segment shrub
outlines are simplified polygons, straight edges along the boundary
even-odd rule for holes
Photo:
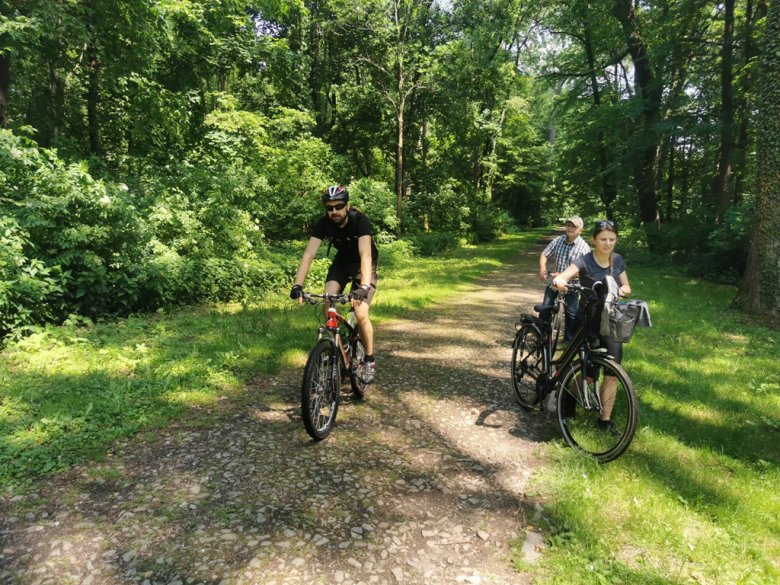
[[[409,203],[404,217],[414,217],[416,222],[404,222],[404,228],[408,231],[428,231],[442,233],[447,232],[463,236],[468,235],[472,230],[472,212],[469,206],[468,198],[460,184],[451,178],[434,193],[421,192],[416,194]]]
[[[432,256],[458,246],[458,239],[453,233],[424,233],[420,234],[410,234],[402,236],[402,240],[409,242],[413,250],[414,254],[421,256]]]
[[[26,233],[22,231],[17,222],[12,217],[0,216],[0,339],[13,331],[20,331],[27,326],[53,318],[52,312],[63,292],[63,276],[59,267],[47,267],[41,261],[25,257],[24,248],[30,246]]]
[[[407,261],[411,259],[414,255],[414,246],[408,237],[383,244],[378,244],[379,256],[379,261],[381,265],[390,267],[403,265]]]
[[[349,187],[350,203],[359,209],[370,218],[374,232],[374,239],[378,242],[388,242],[394,239],[394,234],[398,226],[395,195],[386,183],[367,178],[363,178],[351,183]]]

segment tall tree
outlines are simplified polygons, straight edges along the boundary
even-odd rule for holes
[[[716,191],[718,204],[717,221],[721,220],[726,209],[731,201],[731,191],[733,135],[734,110],[733,99],[733,48],[734,26],[734,0],[725,0],[724,19],[724,29],[721,54],[721,138],[718,182]]]
[[[643,223],[647,226],[659,223],[659,216],[656,198],[655,179],[656,158],[659,141],[654,126],[660,110],[663,94],[663,87],[661,80],[657,79],[650,58],[648,47],[639,23],[637,9],[632,0],[615,0],[613,6],[613,14],[620,24],[623,30],[627,47],[632,60],[636,90],[642,102],[642,114],[639,125],[637,147],[639,151],[635,166],[634,179],[639,200],[639,209]]]
[[[405,126],[408,102],[412,93],[426,86],[427,80],[426,76],[437,34],[437,3],[433,0],[382,0],[370,6],[368,10],[355,6],[356,10],[350,17],[359,19],[361,26],[369,35],[360,46],[358,59],[369,65],[368,71],[375,84],[392,107],[395,117],[395,178],[396,212],[400,227],[404,191],[404,139],[406,132]],[[346,26],[356,26],[355,21],[348,21]]]
[[[757,97],[758,106],[757,129],[757,176],[758,190],[756,198],[755,224],[752,233],[747,265],[743,281],[735,301],[746,311],[759,314],[768,314],[780,318],[780,2],[771,2],[768,11],[760,71],[761,83]]]
[[[19,47],[24,30],[29,26],[28,20],[16,2],[9,0],[0,0],[0,128],[8,128],[8,109],[9,91],[11,76],[11,56]]]

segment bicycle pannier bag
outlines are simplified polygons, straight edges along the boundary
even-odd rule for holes
[[[625,343],[629,343],[632,337],[634,328],[641,311],[640,307],[636,304],[630,303],[605,303],[602,311],[601,320],[600,334],[615,342]]]

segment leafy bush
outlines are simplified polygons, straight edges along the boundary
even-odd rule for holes
[[[379,242],[390,241],[394,239],[394,234],[398,226],[395,195],[386,183],[366,178],[351,182],[349,187],[350,203],[359,209],[370,218],[374,232],[374,239]]]
[[[419,192],[409,202],[405,215],[405,229],[410,232],[419,232],[428,231],[442,233],[448,232],[462,236],[465,236],[471,232],[472,224],[472,213],[467,196],[459,183],[454,180],[449,180],[434,193]],[[407,217],[413,218],[413,221],[406,222]]]
[[[746,207],[728,209],[722,222],[716,226],[713,217],[707,215],[691,216],[662,225],[660,229],[652,228],[622,228],[619,250],[630,259],[631,264],[668,269],[670,259],[683,274],[727,284],[735,284],[739,282],[744,271],[750,235],[750,209]],[[649,229],[655,240],[657,249],[651,254],[647,241]]]
[[[132,273],[140,260],[147,231],[126,185],[108,183],[92,178],[85,164],[66,164],[52,151],[41,149],[30,139],[0,130],[0,192],[4,192],[3,202],[26,237],[21,252],[25,258],[20,265],[35,266],[36,274],[51,270],[61,270],[62,302],[58,311],[50,304],[47,317],[62,316],[72,312],[95,314],[120,308],[130,310],[130,305],[122,307],[125,297],[114,294],[114,286],[123,280],[116,275],[123,272]]]
[[[415,255],[424,256],[432,256],[450,249],[457,247],[459,242],[457,237],[451,233],[425,233],[421,234],[410,234],[402,236],[402,241],[406,241],[410,244]]]
[[[27,326],[52,318],[52,311],[62,297],[63,289],[63,276],[59,267],[49,268],[39,260],[25,258],[23,250],[30,245],[27,236],[12,217],[0,216],[0,338],[13,331],[18,331]]]
[[[414,247],[408,236],[407,237],[384,244],[378,244],[379,256],[379,261],[381,265],[390,267],[403,265],[406,261],[410,260],[414,255]]]
[[[504,212],[493,206],[489,205],[483,207],[479,207],[473,217],[473,233],[477,241],[491,241],[497,238],[500,234],[504,232],[506,226],[514,223],[508,213]]]

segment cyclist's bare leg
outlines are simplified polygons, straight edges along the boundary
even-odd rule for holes
[[[323,291],[327,294],[339,294],[341,287],[337,281],[327,281],[325,285],[325,290]],[[324,315],[327,319],[327,311],[330,306],[330,302],[325,302],[322,306]]]
[[[616,398],[617,390],[617,378],[612,376],[604,376],[601,386],[601,401],[602,405],[601,420],[610,420]]]
[[[361,302],[359,303],[355,303],[354,308],[356,318],[359,328],[361,339],[367,356],[373,355],[373,327],[369,317],[369,305],[365,303]]]

